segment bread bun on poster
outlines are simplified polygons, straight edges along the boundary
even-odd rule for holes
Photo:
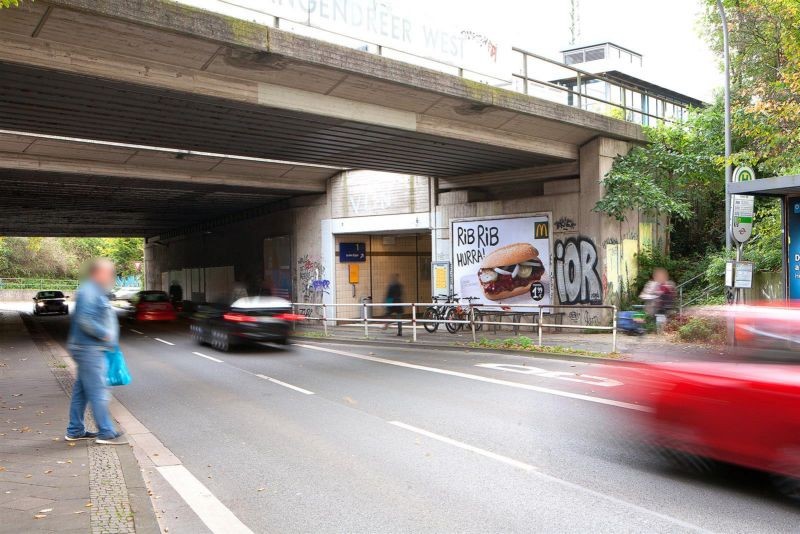
[[[545,272],[544,265],[540,259],[538,250],[529,243],[519,242],[500,247],[485,256],[478,272],[478,278],[487,299],[494,301],[506,299],[524,294],[529,291],[532,284],[541,280]]]

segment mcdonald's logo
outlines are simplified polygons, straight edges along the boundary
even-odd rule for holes
[[[545,239],[549,237],[549,226],[547,222],[536,222],[534,229],[534,236],[537,240],[541,238]]]

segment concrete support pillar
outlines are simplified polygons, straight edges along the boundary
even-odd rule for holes
[[[596,204],[602,197],[604,192],[601,182],[611,168],[616,157],[627,153],[632,146],[628,143],[608,138],[598,137],[581,147],[580,152],[580,170],[579,227],[581,244],[586,252],[597,256],[596,274],[602,287],[602,299],[604,303],[613,304],[618,303],[621,291],[626,290],[628,283],[636,278],[636,262],[635,255],[638,251],[638,214],[632,214],[625,223],[621,223],[604,214],[593,211]]]

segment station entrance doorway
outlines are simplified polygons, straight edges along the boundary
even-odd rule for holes
[[[403,287],[403,300],[407,302],[429,302],[431,294],[431,233],[417,233],[341,234],[335,236],[335,303],[340,304],[360,304],[365,297],[372,297],[374,303],[385,302],[387,290],[393,275],[397,274]],[[343,306],[336,314],[342,317],[359,317],[362,311],[356,306]],[[385,311],[380,307],[374,313],[381,314]],[[363,256],[359,253],[363,246]]]

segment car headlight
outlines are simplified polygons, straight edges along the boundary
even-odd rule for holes
[[[37,302],[37,304],[35,305],[42,307],[40,306],[44,306],[44,303],[42,302]]]

